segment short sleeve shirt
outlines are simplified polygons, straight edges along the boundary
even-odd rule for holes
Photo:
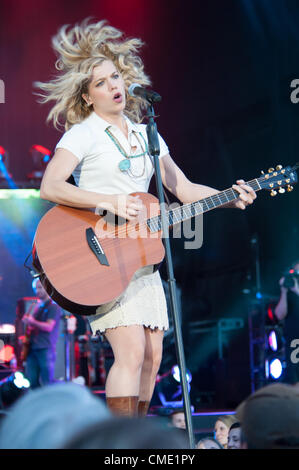
[[[31,349],[44,349],[46,348],[54,350],[56,346],[57,341],[59,332],[59,325],[61,317],[63,312],[61,308],[55,303],[51,300],[49,300],[41,305],[38,311],[34,316],[36,320],[41,322],[45,322],[50,319],[54,319],[55,321],[54,327],[51,332],[43,331],[37,328],[32,332],[30,345]]]
[[[78,160],[78,164],[73,173],[76,185],[82,189],[105,194],[128,194],[134,192],[147,192],[154,169],[151,157],[148,153],[144,156],[129,159],[131,165],[129,171],[122,171],[119,167],[119,163],[125,158],[115,143],[115,139],[127,155],[140,155],[147,149],[147,140],[146,125],[132,123],[127,117],[128,133],[128,140],[117,126],[112,125],[93,112],[92,114],[80,123],[75,125],[63,135],[56,147],[69,150]],[[158,134],[160,147],[160,158],[169,153],[168,147],[162,137]],[[107,128],[114,138],[114,142],[106,132]]]

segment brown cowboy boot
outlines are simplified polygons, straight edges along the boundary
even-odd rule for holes
[[[149,407],[150,402],[148,401],[138,401],[138,405],[137,409],[138,417],[146,417]]]
[[[106,397],[106,402],[107,406],[113,414],[120,416],[124,416],[133,417],[137,415],[138,396],[126,396],[122,397]]]
[[[140,418],[146,416],[147,416],[147,414],[150,402],[148,401],[144,401],[140,400],[138,403],[137,409],[137,413]]]

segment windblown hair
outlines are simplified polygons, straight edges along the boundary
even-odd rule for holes
[[[94,67],[101,65],[104,60],[111,60],[124,79],[126,94],[126,106],[124,112],[128,118],[135,122],[140,122],[142,118],[145,104],[142,99],[130,97],[127,91],[130,84],[134,82],[144,86],[151,84],[150,78],[144,73],[144,65],[138,53],[143,43],[140,39],[122,39],[123,33],[119,30],[107,24],[106,19],[90,25],[89,17],[69,30],[69,25],[64,25],[52,39],[52,45],[58,56],[55,66],[60,73],[57,77],[47,83],[35,82],[34,86],[43,91],[36,94],[41,98],[40,103],[46,103],[52,101],[56,102],[47,117],[47,122],[53,121],[55,129],[63,125],[66,131],[75,124],[80,122],[90,115],[93,110],[93,106],[89,107],[81,95],[88,94],[88,86],[91,80]]]

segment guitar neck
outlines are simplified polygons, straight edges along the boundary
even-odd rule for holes
[[[182,205],[174,209],[167,211],[166,214],[168,226],[172,226],[187,220],[191,218],[227,204],[231,202],[239,197],[239,192],[231,188],[220,192],[208,197],[195,202]],[[152,232],[160,231],[162,228],[161,215],[150,218],[147,221],[147,225]],[[260,182],[265,179],[262,177],[245,183],[245,184],[249,186],[256,192],[262,189]]]
[[[173,223],[179,223],[185,220],[187,220],[197,215],[199,215],[214,209],[225,205],[235,200],[239,197],[239,192],[232,188],[228,189],[220,192],[208,197],[192,203],[185,204],[173,211],[178,213],[182,212],[181,220],[177,220],[177,214],[175,214],[176,219]],[[257,179],[244,183],[251,187],[255,191],[262,189]],[[172,211],[168,211],[169,213]]]

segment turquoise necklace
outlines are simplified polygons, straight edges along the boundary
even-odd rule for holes
[[[141,149],[143,148],[141,143],[138,137],[138,133],[143,140],[145,146],[145,150],[141,153],[136,155],[128,155],[116,137],[112,134],[108,128],[105,131],[120,152],[125,158],[125,159],[119,162],[119,169],[124,172],[128,172],[128,174],[132,173],[131,174],[130,176],[137,177],[142,177],[145,171],[145,157],[147,153],[148,155],[148,148],[147,143],[143,136],[141,132],[136,133],[138,132],[133,131],[140,145]],[[143,157],[144,161],[144,166],[142,174],[138,175],[134,175],[131,170],[131,163],[130,159],[134,158],[138,158],[139,157]]]

